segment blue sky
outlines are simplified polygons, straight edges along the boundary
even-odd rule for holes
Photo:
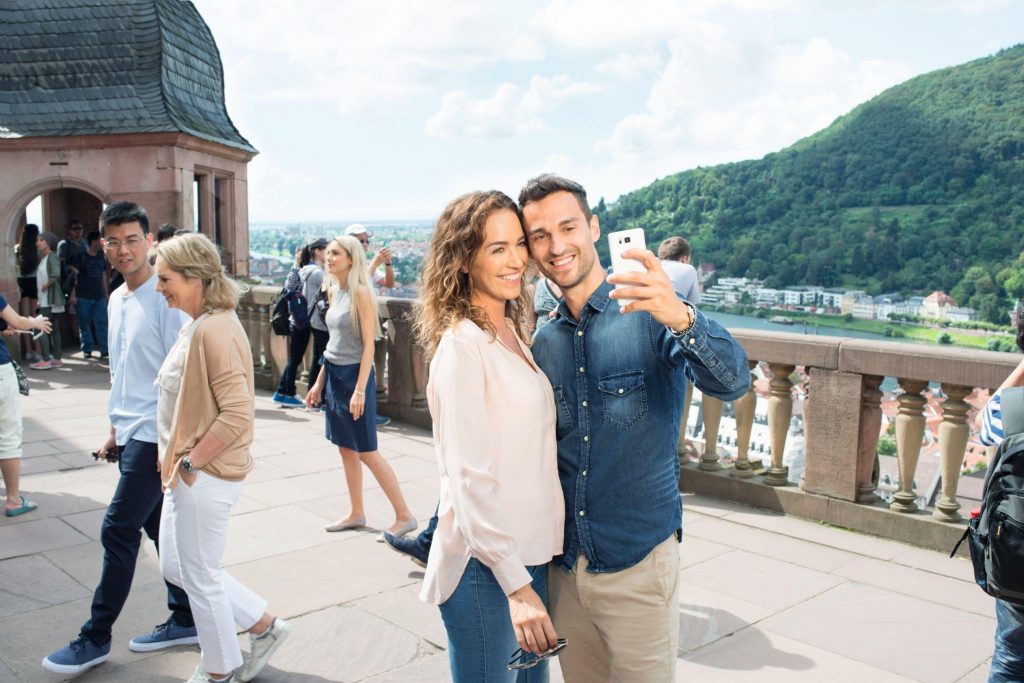
[[[525,179],[543,170],[564,173],[584,183],[594,201],[603,196],[610,201],[659,177],[693,167],[764,156],[822,128],[855,105],[912,76],[979,58],[1024,41],[1024,0],[907,0],[843,2],[828,0],[562,0],[507,2],[421,0],[194,0],[217,40],[224,61],[228,109],[239,130],[262,152],[249,166],[251,221],[432,219],[452,197],[469,190],[496,188],[515,195]]]

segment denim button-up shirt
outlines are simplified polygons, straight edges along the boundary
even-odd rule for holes
[[[562,301],[556,318],[539,333],[533,348],[534,358],[552,383],[556,401],[559,475],[565,499],[565,527],[563,553],[553,561],[563,569],[571,571],[581,550],[588,559],[588,573],[617,572],[639,563],[657,545],[674,533],[681,539],[682,518],[677,447],[686,381],[690,379],[701,392],[727,401],[746,394],[750,377],[745,352],[724,328],[693,307],[694,319],[690,329],[677,336],[646,313],[620,314],[618,302],[608,297],[613,285],[603,282],[584,306],[577,321]]]

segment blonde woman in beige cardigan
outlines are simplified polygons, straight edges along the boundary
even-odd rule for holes
[[[164,579],[185,589],[191,603],[202,654],[201,662],[187,683],[206,683],[210,681],[248,681],[255,677],[290,632],[290,625],[266,611],[266,601],[221,568],[230,509],[239,497],[246,474],[252,469],[254,402],[253,363],[248,339],[235,312],[241,288],[225,276],[216,245],[199,233],[178,236],[158,245],[156,262],[157,288],[171,308],[178,308],[193,318],[167,357],[159,374],[158,428],[162,478],[166,492],[161,521],[161,567]],[[243,659],[236,634],[236,623],[250,633],[251,652]]]

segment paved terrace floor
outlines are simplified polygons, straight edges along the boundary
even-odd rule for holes
[[[692,682],[735,681],[984,681],[994,627],[991,601],[971,583],[969,563],[929,551],[706,498],[687,496],[681,572],[679,680]],[[324,681],[423,682],[448,680],[445,633],[437,609],[416,599],[422,573],[415,565],[376,542],[376,528],[328,535],[321,527],[346,512],[347,496],[339,456],[323,437],[322,417],[304,411],[279,409],[262,391],[256,402],[256,466],[233,513],[225,562],[231,572],[269,600],[271,610],[292,620],[295,632],[257,681],[311,683]],[[42,657],[73,639],[86,615],[101,566],[100,522],[118,475],[114,466],[93,463],[90,456],[109,427],[105,416],[107,373],[102,365],[72,358],[63,369],[32,373],[32,396],[23,400],[25,419],[24,489],[40,510],[13,520],[0,517],[0,681],[57,681],[38,666]],[[166,618],[165,594],[152,544],[146,542],[127,607],[116,625],[110,660],[79,681],[169,682],[186,680],[198,660],[197,647],[149,655],[129,653],[126,641]],[[414,513],[425,522],[434,508],[438,483],[430,433],[402,425],[382,428],[379,447],[396,471]],[[390,523],[389,505],[367,472],[367,511],[370,524],[380,528]]]

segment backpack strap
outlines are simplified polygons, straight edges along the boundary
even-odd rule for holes
[[[1000,394],[1000,407],[1003,425],[1004,439],[1024,432],[1024,387],[1006,387]]]

